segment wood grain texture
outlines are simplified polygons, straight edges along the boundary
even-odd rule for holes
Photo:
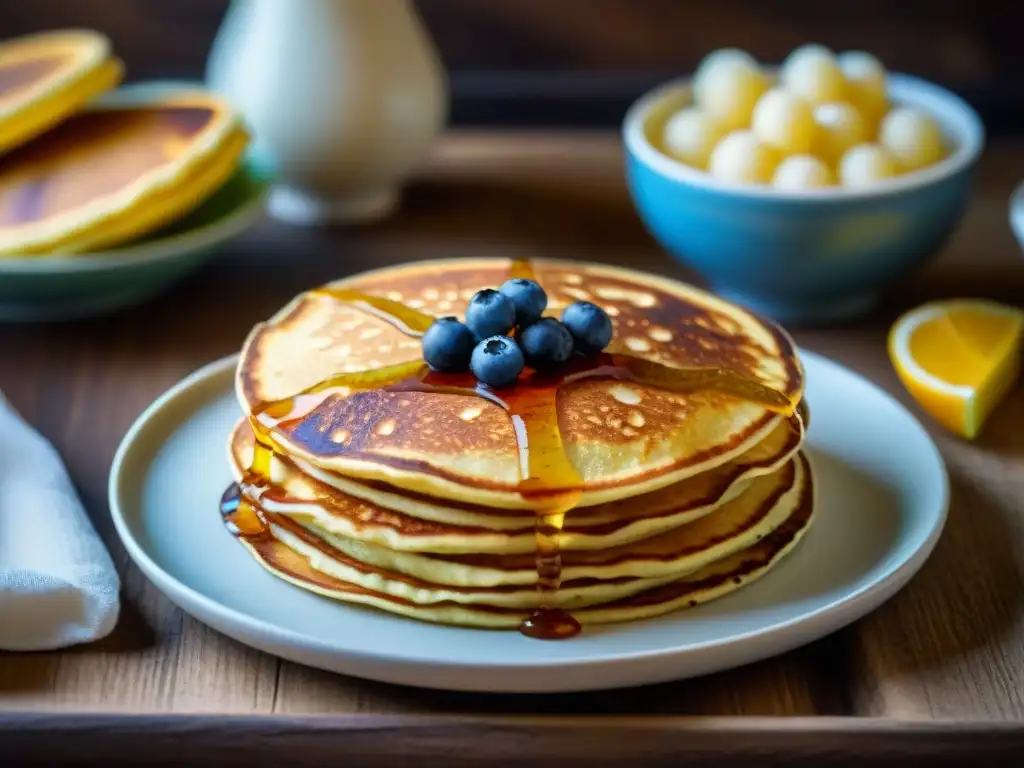
[[[62,718],[17,716],[0,723],[0,746],[4,747],[5,766],[121,766],[145,764],[151,766],[211,765],[222,766],[286,765],[296,768],[329,765],[392,766],[500,766],[527,764],[534,766],[676,766],[709,761],[724,768],[802,765],[899,767],[904,765],[957,766],[991,763],[1008,765],[1024,751],[1024,732],[1014,727],[943,722],[912,725],[877,720],[815,719],[625,717],[609,718],[528,718],[341,716],[314,718],[278,717],[226,717],[217,721],[198,717]]]
[[[286,733],[304,715],[481,715],[542,717],[578,715],[715,715],[864,716],[919,721],[1024,722],[1024,386],[1017,386],[977,443],[969,444],[932,429],[952,475],[950,523],[933,557],[904,591],[869,617],[812,645],[762,663],[696,680],[616,692],[558,696],[492,696],[415,690],[320,673],[252,651],[197,623],[166,600],[131,566],[112,534],[105,497],[110,460],[122,435],[148,403],[195,367],[235,351],[250,327],[306,288],[356,271],[414,259],[479,255],[576,258],[618,263],[684,278],[691,277],[652,242],[632,210],[623,181],[621,150],[613,134],[568,134],[452,134],[442,141],[395,217],[379,225],[340,231],[290,228],[266,220],[234,243],[209,267],[157,301],[115,317],[72,324],[0,327],[0,387],[19,410],[57,446],[124,575],[124,615],[114,635],[94,645],[56,653],[0,654],[0,710],[45,713],[202,713],[280,716]],[[1024,161],[1024,144],[996,144],[986,154],[968,217],[948,248],[869,317],[840,328],[794,330],[799,343],[859,371],[912,407],[886,360],[884,338],[897,312],[925,299],[958,295],[982,296],[1020,303],[1024,297],[1024,260],[1006,224],[1006,201]],[[0,745],[22,726],[42,728],[47,719],[9,720]],[[682,742],[663,735],[651,755],[661,760]],[[192,719],[181,732],[211,732],[210,720]],[[417,736],[446,745],[452,729]],[[383,745],[393,736],[389,725],[378,732]],[[517,723],[502,738],[530,731]]]

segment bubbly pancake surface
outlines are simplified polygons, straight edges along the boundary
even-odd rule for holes
[[[514,426],[502,407],[472,394],[376,390],[343,393],[328,391],[299,418],[281,425],[273,434],[290,456],[323,470],[352,478],[389,483],[408,491],[505,508],[531,506],[516,490],[523,474]],[[581,508],[651,492],[728,462],[769,436],[784,418],[742,398],[716,391],[674,392],[633,381],[586,378],[561,384],[557,398],[557,423],[566,454],[585,484]],[[674,367],[717,366],[763,382],[797,403],[803,388],[803,373],[790,339],[778,329],[710,295],[668,280],[612,267],[538,260],[532,265],[549,298],[549,315],[580,298],[601,304],[612,317],[616,341],[625,352]],[[419,339],[369,309],[313,292],[303,295],[249,335],[238,370],[237,389],[244,410],[251,414],[261,403],[286,398],[337,373],[369,370],[420,358]],[[511,262],[497,258],[411,264],[357,276],[338,285],[401,302],[432,315],[459,315],[469,297],[482,287],[500,285],[508,276]]]

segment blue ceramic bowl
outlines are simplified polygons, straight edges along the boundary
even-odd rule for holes
[[[976,113],[962,100],[942,88],[913,77],[892,74],[889,89],[892,102],[920,107],[938,120],[952,151],[943,161],[919,171],[894,178],[869,189],[848,190],[840,188],[803,192],[777,191],[766,186],[729,184],[672,159],[657,149],[652,138],[661,136],[666,119],[691,101],[689,79],[669,83],[645,95],[628,110],[623,126],[629,190],[645,226],[668,252],[701,275],[718,294],[783,322],[813,323],[850,317],[871,308],[887,288],[925,261],[943,245],[960,222],[968,200],[974,167],[984,144],[984,129]]]

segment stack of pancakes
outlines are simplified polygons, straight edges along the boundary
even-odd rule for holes
[[[0,43],[0,258],[75,254],[95,251],[135,240],[181,219],[219,191],[238,170],[250,138],[238,114],[220,98],[197,88],[169,89],[164,93],[140,97],[125,91],[98,103],[94,99],[119,84],[124,70],[105,36],[87,29],[33,35]]]
[[[519,492],[525,468],[523,430],[500,404],[470,392],[339,386],[293,398],[342,372],[355,374],[420,359],[420,339],[400,322],[365,303],[344,301],[317,290],[303,294],[248,336],[237,371],[237,396],[245,414],[228,441],[242,504],[261,522],[258,532],[246,526],[239,539],[262,565],[281,578],[319,594],[427,621],[485,627],[516,627],[537,607],[566,609],[581,624],[625,621],[662,614],[724,595],[764,574],[795,546],[813,518],[812,469],[800,450],[804,435],[802,412],[803,373],[791,341],[780,330],[708,294],[665,279],[616,268],[540,260],[532,265],[554,315],[574,300],[590,300],[606,308],[616,328],[613,344],[625,352],[675,368],[709,367],[728,370],[784,394],[792,410],[771,410],[728,391],[675,391],[639,381],[600,375],[564,381],[556,392],[557,429],[566,456],[584,483],[556,538],[561,560],[560,587],[538,591],[534,498]],[[508,260],[463,260],[412,264],[359,275],[342,285],[434,316],[457,315],[476,290],[500,285],[510,273]],[[261,418],[272,402],[279,417],[271,424]],[[263,470],[254,478],[254,451]]]

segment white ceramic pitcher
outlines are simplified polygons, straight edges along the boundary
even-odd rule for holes
[[[254,152],[273,163],[281,182],[269,199],[271,214],[294,223],[364,222],[385,216],[396,206],[402,181],[415,168],[447,119],[448,95],[444,72],[434,45],[413,4],[408,0],[233,0],[207,61],[207,80],[212,89],[226,96],[243,114],[255,135]]]

